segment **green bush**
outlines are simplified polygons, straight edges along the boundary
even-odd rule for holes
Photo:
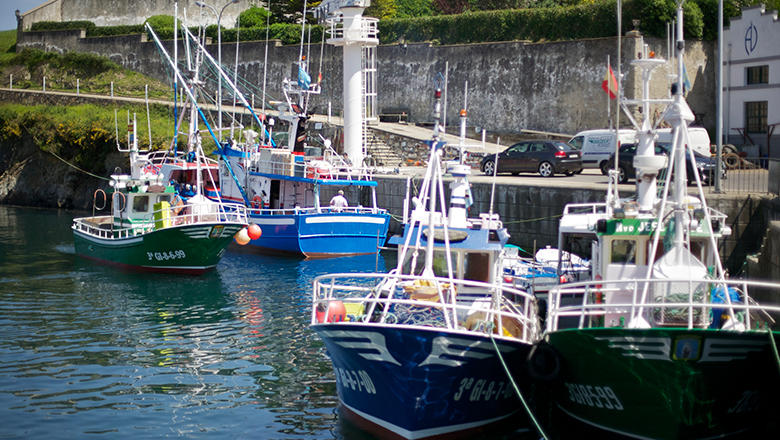
[[[58,68],[69,71],[80,77],[91,77],[105,72],[121,70],[120,66],[105,57],[88,53],[68,52],[53,60],[53,64]]]
[[[139,34],[144,32],[144,25],[118,25],[116,26],[106,26],[96,27],[89,31],[88,30],[87,36],[95,37],[104,36],[124,35],[133,34]]]
[[[301,35],[301,26],[297,24],[281,23],[277,23],[271,25],[268,29],[268,38],[281,40],[283,44],[299,44]],[[266,27],[254,27],[256,28],[222,29],[222,42],[235,42],[238,37],[242,41],[262,41],[266,39]],[[304,37],[308,42],[309,36],[309,29],[311,29],[311,43],[321,43],[324,30],[322,26],[316,25],[308,25]],[[206,33],[215,41],[217,40],[216,29],[215,25],[212,30],[213,35]]]
[[[70,30],[75,29],[84,29],[88,32],[97,26],[91,21],[82,20],[80,21],[65,21],[61,22],[47,21],[36,22],[31,25],[31,30],[35,31]]]
[[[437,41],[443,44],[455,44],[494,41],[533,40],[531,41],[606,37],[615,35],[616,25],[616,0],[598,0],[591,3],[581,3],[574,6],[483,11],[460,14],[385,20],[378,22],[381,44],[390,44],[403,39],[408,42]],[[674,0],[625,0],[623,6],[623,32],[631,30],[631,18],[640,18],[640,30],[646,35],[666,37],[666,22],[671,20],[676,11]],[[686,2],[684,8],[686,37],[691,38],[703,38],[703,13],[696,3]]]
[[[267,23],[269,12],[264,8],[253,6],[240,13],[235,27],[251,28],[256,27],[265,27]]]

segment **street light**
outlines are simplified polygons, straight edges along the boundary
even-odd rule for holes
[[[212,10],[217,17],[218,35],[218,60],[219,68],[222,69],[221,58],[221,27],[220,23],[222,14],[229,5],[238,3],[240,0],[231,0],[226,4],[225,4],[219,12],[212,6],[201,1],[194,1],[195,5],[201,7],[201,8],[206,7]],[[219,140],[222,141],[222,98],[221,85],[222,81],[221,76],[221,72],[218,75],[218,110],[219,132]]]

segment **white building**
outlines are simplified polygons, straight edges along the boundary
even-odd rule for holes
[[[766,11],[762,5],[742,9],[742,15],[731,20],[730,26],[724,29],[724,110],[724,134],[727,138],[727,142],[742,148],[750,156],[763,156],[780,157],[780,26],[777,11]]]

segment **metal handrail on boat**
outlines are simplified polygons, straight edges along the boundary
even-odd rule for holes
[[[289,209],[285,208],[280,209],[258,208],[248,208],[249,215],[254,216],[278,216],[305,215],[327,213],[350,214],[383,214],[387,212],[387,209],[357,206],[355,207],[345,207],[341,208],[327,207],[323,207],[317,208],[313,207],[303,208],[298,207]]]
[[[148,233],[156,230],[202,223],[235,223],[248,224],[247,211],[243,206],[231,203],[214,203],[175,206],[160,209],[146,215],[132,220],[132,224],[128,226],[118,227],[113,216],[88,217],[74,219],[72,228],[85,234],[104,239],[123,239]],[[183,207],[190,210],[189,212],[176,212]]]
[[[735,319],[742,323],[746,329],[751,329],[761,315],[767,323],[775,323],[771,314],[780,314],[780,306],[759,305],[751,298],[748,290],[767,289],[780,294],[780,283],[738,280],[697,279],[637,279],[633,280],[598,280],[567,284],[551,289],[549,296],[547,332],[561,330],[561,317],[580,317],[577,328],[610,326],[610,323],[597,322],[591,318],[604,318],[608,315],[624,314],[627,319],[621,322],[621,326],[629,325],[630,318],[641,316],[656,321],[655,327],[698,328],[709,327],[712,322],[709,315],[716,313],[726,313],[730,319]],[[630,295],[632,300],[606,303],[603,299],[606,293],[622,293]],[[672,312],[686,318],[659,322],[658,318]],[[639,303],[644,289],[654,293],[647,303]],[[563,298],[582,298],[578,303],[563,305]],[[713,302],[711,297],[715,290],[724,302]],[[730,297],[732,291],[740,296],[739,301],[732,301]],[[737,312],[746,312],[740,317]]]
[[[466,280],[459,280],[443,277],[428,277],[382,273],[342,273],[322,275],[315,279],[313,293],[312,324],[321,323],[318,312],[326,311],[332,301],[340,301],[357,313],[344,322],[359,325],[402,325],[445,329],[468,332],[477,332],[518,339],[525,342],[532,343],[539,339],[540,331],[536,298],[527,292],[505,285]]]
[[[563,215],[574,214],[597,214],[606,213],[607,209],[607,204],[602,202],[600,203],[574,203],[565,205]]]

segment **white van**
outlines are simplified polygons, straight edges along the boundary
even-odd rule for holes
[[[615,151],[615,130],[606,129],[585,130],[576,134],[568,143],[582,151],[583,168],[598,168],[604,171],[610,157]],[[701,127],[688,127],[689,139],[694,151],[701,155],[710,156],[710,139],[706,130]],[[619,129],[620,144],[634,143],[638,141],[636,129]],[[670,128],[662,128],[657,131],[658,137],[655,143],[662,144],[672,144],[672,133]]]

